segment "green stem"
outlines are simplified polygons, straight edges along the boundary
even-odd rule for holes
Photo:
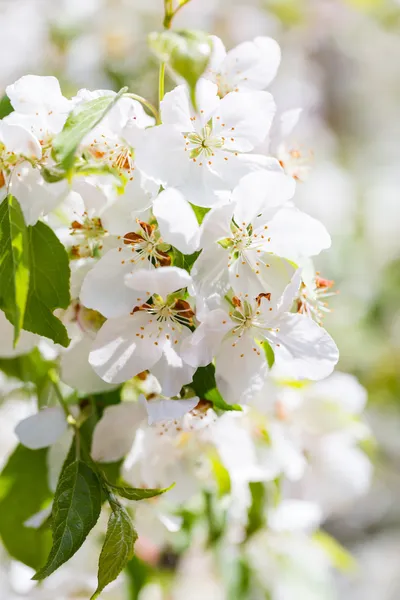
[[[159,114],[156,108],[148,101],[144,98],[136,94],[132,93],[126,93],[123,95],[139,102],[144,106],[152,113],[156,120],[157,124],[160,124],[160,121]]]
[[[59,381],[57,373],[53,370],[50,370],[48,375],[51,382],[55,391],[57,398],[64,412],[68,422],[73,426],[77,425],[75,419],[69,409],[68,405],[63,396],[59,385]]]
[[[162,100],[163,100],[165,93],[165,72],[166,64],[167,63],[164,62],[160,63],[159,74],[159,111],[160,109],[160,105]]]
[[[165,6],[165,15],[163,24],[165,29],[170,29],[172,25],[173,20],[177,14],[184,6],[190,2],[190,0],[181,0],[176,8],[177,9],[173,9],[173,4],[171,0],[165,0],[164,4]]]

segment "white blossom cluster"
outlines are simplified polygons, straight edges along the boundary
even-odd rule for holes
[[[295,188],[310,168],[298,151],[285,141],[299,118],[299,111],[278,114],[272,95],[265,90],[275,76],[280,62],[280,47],[270,38],[257,38],[226,52],[221,40],[213,38],[213,58],[196,88],[197,108],[193,107],[184,82],[163,97],[157,122],[136,99],[123,95],[80,145],[72,178],[49,181],[55,165],[53,143],[71,113],[91,101],[114,92],[81,90],[70,100],[63,96],[56,78],[26,75],[6,89],[14,111],[0,121],[0,200],[10,193],[19,201],[27,226],[44,219],[68,250],[71,270],[71,306],[59,314],[72,341],[66,349],[24,331],[16,349],[12,347],[13,328],[1,313],[0,356],[9,357],[23,354],[37,346],[58,361],[62,383],[83,396],[105,392],[124,384],[123,402],[107,408],[94,430],[91,455],[98,464],[123,460],[122,475],[127,484],[144,488],[175,487],[158,499],[137,506],[136,523],[143,555],[147,539],[155,555],[183,525],[179,511],[206,491],[214,494],[221,483],[216,475],[216,462],[228,475],[230,486],[226,503],[229,524],[226,542],[239,545],[245,538],[253,482],[265,483],[270,495],[264,511],[268,527],[249,539],[245,549],[247,560],[272,599],[328,598],[330,561],[314,534],[322,522],[368,488],[372,465],[358,446],[370,433],[358,418],[366,401],[364,391],[352,377],[332,372],[338,360],[338,348],[320,323],[332,282],[316,275],[310,260],[331,245],[325,226],[295,207]],[[49,463],[53,480],[60,471],[72,436],[63,409],[52,405],[28,416],[15,425],[19,441],[31,449],[50,446]],[[194,377],[215,366],[215,390],[227,409],[198,392]],[[46,598],[46,585],[29,592],[31,598]],[[183,598],[186,581],[170,598]]]

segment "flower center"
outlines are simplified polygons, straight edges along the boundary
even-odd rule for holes
[[[169,245],[164,244],[155,225],[151,225],[142,221],[138,221],[140,228],[139,232],[130,232],[125,234],[122,238],[124,245],[131,246],[134,254],[130,262],[134,264],[139,261],[149,260],[155,266],[169,266],[172,260],[165,250],[169,250]],[[118,249],[122,253],[122,246]],[[124,259],[121,263],[124,264]]]
[[[223,147],[224,143],[223,138],[212,135],[212,129],[210,125],[207,125],[202,128],[200,132],[194,132],[183,134],[186,141],[185,145],[185,149],[189,151],[189,155],[191,159],[197,158],[202,155],[206,157],[213,156],[215,150]]]

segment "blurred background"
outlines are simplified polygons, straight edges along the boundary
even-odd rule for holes
[[[358,600],[398,600],[400,593],[400,159],[400,0],[191,0],[176,19],[175,26],[202,29],[221,37],[228,48],[259,35],[271,35],[281,44],[283,57],[281,68],[271,89],[281,110],[300,107],[304,110],[293,141],[310,163],[310,174],[298,185],[297,204],[326,225],[333,238],[332,249],[316,261],[322,276],[334,280],[339,293],[330,303],[332,310],[324,322],[341,349],[340,370],[354,373],[369,392],[367,418],[376,439],[376,447],[370,449],[376,467],[373,488],[352,510],[325,525],[356,558],[359,565],[355,572],[337,580],[342,597]],[[132,91],[155,100],[157,70],[145,44],[148,32],[162,28],[163,0],[0,0],[0,93],[17,78],[28,73],[57,75],[67,96],[81,87],[118,89],[127,84]]]

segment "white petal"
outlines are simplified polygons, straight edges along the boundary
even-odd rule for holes
[[[165,187],[170,186],[179,186],[185,179],[190,163],[189,159],[185,150],[185,141],[181,132],[174,125],[161,125],[144,130],[140,140],[135,149],[135,161],[138,168],[144,175]]]
[[[248,294],[249,298],[253,300],[261,293],[271,293],[271,306],[278,306],[279,300],[292,279],[295,272],[295,266],[285,259],[265,252],[258,253],[255,249],[250,248],[242,253],[237,260],[233,262],[229,270],[229,280],[231,286],[237,294]]]
[[[152,194],[143,188],[141,182],[142,177],[136,177],[126,184],[124,194],[116,198],[116,200],[101,213],[101,221],[103,226],[110,234],[123,236],[130,231],[137,229],[137,218],[143,221],[147,221],[150,208],[152,204]]]
[[[47,215],[50,211],[54,210],[67,194],[68,190],[67,183],[64,181],[49,184],[45,182],[37,168],[32,167],[30,163],[24,162],[14,169],[11,179],[10,190],[14,196],[18,199],[20,205],[27,225],[34,225],[41,216]]]
[[[48,472],[48,484],[50,489],[54,494],[58,483],[59,476],[72,443],[74,436],[73,430],[69,427],[61,436],[48,450],[46,460]]]
[[[130,451],[136,434],[136,430],[147,416],[146,411],[140,402],[124,402],[120,404],[106,408],[102,417],[94,431],[91,452],[92,457],[95,461],[102,462],[113,462],[121,459]]]
[[[62,95],[59,83],[55,77],[49,76],[26,75],[22,77],[13,84],[6,88],[6,93],[9,98],[14,109],[19,112],[31,114],[41,110],[52,109],[59,111],[67,112],[71,107],[71,102],[66,99]]]
[[[210,364],[226,332],[232,328],[232,322],[226,313],[221,309],[217,309],[208,313],[206,318],[195,331],[192,336],[188,337],[182,344],[181,355],[185,362],[194,367],[205,366]]]
[[[186,85],[182,85],[178,86],[166,94],[161,104],[161,116],[163,124],[172,125],[178,128],[181,132],[189,132],[202,127],[207,123],[220,101],[217,94],[218,90],[217,86],[213,83],[203,78],[197,82],[196,89],[196,96],[199,112],[196,114],[189,100],[188,90]],[[199,120],[199,125],[196,124]]]
[[[206,74],[210,79],[214,80],[215,78],[214,74],[218,73],[226,56],[226,52],[225,47],[221,39],[214,35],[210,35],[209,38],[212,42],[212,51],[209,63],[207,69]]]
[[[277,208],[293,197],[295,190],[295,183],[293,179],[285,174],[283,170],[277,162],[271,163],[270,170],[260,170],[249,174],[243,177],[233,192],[232,199],[236,204],[235,211],[235,216],[236,222],[241,224],[244,222],[247,224],[254,223],[258,214],[262,214]]]
[[[197,299],[197,311],[199,311],[200,299],[201,297],[210,308],[210,300],[216,296],[224,297],[230,287],[228,270],[229,252],[216,243],[214,246],[204,249],[192,267],[191,273],[193,280],[193,285]]]
[[[226,95],[221,101],[213,118],[213,135],[222,136],[225,138],[224,145],[224,149],[241,152],[247,152],[252,150],[257,145],[263,143],[269,131],[276,111],[276,107],[272,97],[268,92],[257,92],[239,93],[232,92]]]
[[[315,530],[319,525],[323,516],[321,508],[316,503],[293,499],[285,499],[276,508],[271,510],[268,516],[268,526],[274,531],[280,532],[284,531],[297,532],[306,532]]]
[[[17,155],[23,156],[27,158],[33,158],[40,159],[42,156],[42,149],[39,142],[34,135],[24,128],[18,125],[9,124],[3,121],[0,121],[0,140],[4,145],[7,151]]]
[[[184,385],[191,382],[196,368],[191,366],[184,362],[180,355],[180,344],[173,345],[169,339],[163,347],[163,353],[160,359],[152,368],[152,373],[157,379],[161,386],[163,395],[172,397],[178,395]],[[193,334],[185,327],[180,334],[180,342]]]
[[[21,444],[31,449],[37,449],[46,447],[51,445],[57,441],[67,428],[67,424],[65,415],[62,409],[58,407],[46,408],[20,422],[15,428],[15,432]]]
[[[276,75],[281,59],[281,53],[279,45],[274,39],[267,37],[257,37],[253,42],[249,41],[242,43],[235,48],[229,51],[223,65],[223,74],[230,85],[232,90],[237,89],[242,92],[250,89],[257,90],[263,90],[269,85]]]
[[[275,360],[278,368],[283,368],[286,376],[295,378],[317,380],[322,379],[330,375],[339,358],[338,350],[335,343],[327,332],[308,317],[304,315],[287,313],[278,320],[279,332],[268,338],[272,343],[275,354]]]
[[[182,194],[177,190],[171,188],[162,191],[153,203],[153,211],[154,215],[157,219],[160,231],[163,241],[172,245],[185,254],[191,254],[197,250],[199,242],[200,227],[193,210]]]
[[[217,241],[226,238],[230,238],[232,234],[230,227],[233,215],[235,204],[231,202],[229,203],[223,204],[212,209],[206,214],[202,223],[201,228],[200,247],[206,249]]]
[[[71,346],[67,351],[62,353],[60,362],[61,376],[61,380],[72,388],[83,394],[93,394],[110,391],[116,386],[107,383],[97,375],[89,363],[89,354],[92,347],[93,341],[89,336],[85,336],[79,341]]]
[[[98,311],[106,317],[113,318],[129,314],[135,306],[144,302],[146,298],[139,294],[125,285],[125,276],[143,265],[136,252],[132,252],[131,247],[127,246],[120,251],[116,248],[107,252],[87,274],[83,282],[80,294],[80,301],[84,306]],[[153,269],[151,262],[147,261],[149,270]]]
[[[336,404],[348,413],[355,414],[361,413],[365,406],[367,401],[367,391],[358,381],[354,376],[347,373],[336,372],[331,376],[323,381],[318,382],[307,389],[307,396],[317,400]]]
[[[127,381],[139,373],[152,367],[161,357],[163,345],[166,343],[165,332],[160,332],[158,322],[146,312],[139,311],[131,315],[108,320],[99,331],[93,344],[92,350],[89,355],[89,361],[96,372],[103,380],[109,383],[121,383]]]
[[[195,162],[186,156],[187,165],[184,180],[177,186],[189,202],[197,206],[205,207],[209,208],[218,205],[221,201],[220,195],[230,191],[233,187],[230,181],[230,170],[227,163],[222,156],[227,155],[231,155],[231,153],[215,150],[215,156],[209,160],[199,158]],[[235,182],[238,175],[235,171]],[[234,159],[238,158],[232,155]]]
[[[331,244],[330,236],[323,224],[294,207],[284,207],[278,211],[268,224],[268,235],[271,240],[271,245],[270,250],[280,256],[296,261],[305,258],[317,255],[323,250],[329,248]]]
[[[159,422],[164,421],[181,419],[185,414],[197,406],[199,399],[197,396],[186,400],[178,400],[154,398],[155,399],[147,400],[142,395],[140,400],[144,403],[148,416],[148,420],[149,426]]]
[[[157,294],[164,298],[171,293],[186,287],[192,283],[192,278],[185,270],[180,268],[167,266],[152,270],[141,269],[132,274],[125,277],[125,282],[127,286],[139,291],[143,291],[148,297],[154,294]]]
[[[244,334],[240,339],[232,336],[227,338],[222,344],[216,356],[216,378],[218,386],[225,400],[229,403],[246,403],[264,386],[265,378],[268,369],[268,365],[263,350],[258,347],[254,341],[248,334]]]

